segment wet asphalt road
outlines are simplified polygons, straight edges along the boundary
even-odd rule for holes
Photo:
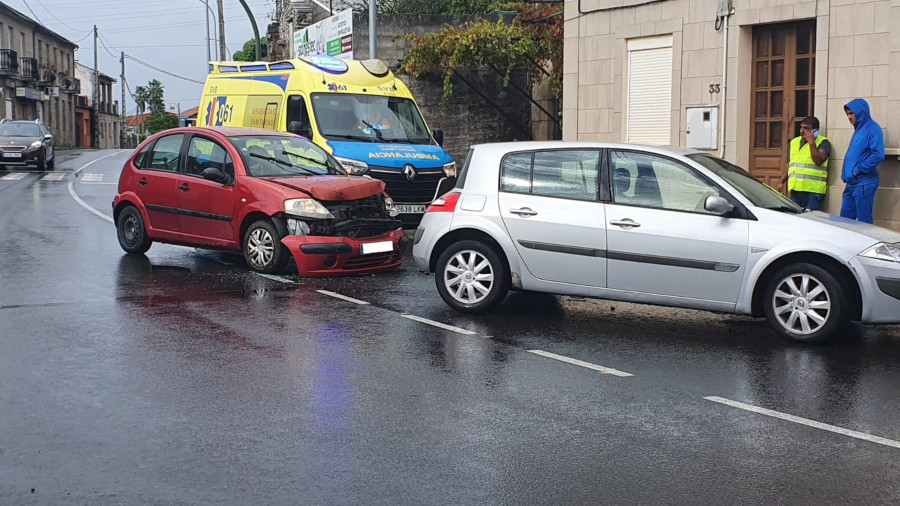
[[[532,294],[511,294],[495,314],[471,317],[453,312],[437,297],[432,277],[418,273],[410,261],[394,272],[359,277],[317,280],[288,275],[275,280],[248,273],[240,258],[155,243],[146,256],[125,256],[117,244],[113,225],[87,207],[107,216],[125,151],[59,152],[60,181],[43,181],[39,172],[4,180],[16,170],[0,171],[0,398],[0,504],[897,504],[900,492],[900,327],[858,328],[840,342],[824,347],[795,346],[776,337],[762,321],[725,315]],[[884,439],[871,441],[705,399],[723,398]],[[633,374],[619,377],[528,352],[538,350]],[[404,316],[424,318],[470,332],[436,327]],[[322,293],[319,289],[370,303],[361,305]]]

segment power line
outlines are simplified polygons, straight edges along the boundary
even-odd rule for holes
[[[94,30],[89,30],[85,35],[78,40],[72,42],[76,44],[82,41],[91,35],[92,35],[93,31]]]
[[[125,58],[133,61],[151,69],[176,78],[186,81],[194,83],[203,85],[204,82],[192,79],[172,73],[154,66],[125,53]]]
[[[55,16],[40,0],[36,0],[39,5],[55,20],[68,28],[77,32],[82,31],[67,24]]]
[[[98,38],[102,47],[105,49],[108,54],[114,58],[120,57],[112,53],[110,49],[107,47],[103,37],[98,33]]]
[[[33,15],[40,25],[45,27],[44,23],[38,17],[31,8],[26,0],[23,0],[23,2],[26,7],[29,11]]]

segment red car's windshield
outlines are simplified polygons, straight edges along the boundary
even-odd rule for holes
[[[321,148],[301,137],[277,136],[234,136],[228,138],[240,152],[249,175],[255,177],[275,177],[321,175],[347,175],[344,170],[337,161]]]

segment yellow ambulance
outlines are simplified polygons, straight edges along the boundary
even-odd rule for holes
[[[255,127],[295,133],[308,138],[328,151],[352,174],[367,175],[385,182],[387,192],[393,199],[406,228],[417,225],[427,205],[452,184],[456,174],[456,162],[442,149],[443,133],[438,129],[430,131],[409,89],[381,60],[343,60],[325,56],[312,56],[276,62],[212,62],[203,90],[197,122],[201,126]]]

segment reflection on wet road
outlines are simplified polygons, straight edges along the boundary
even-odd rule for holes
[[[762,321],[726,315],[536,294],[511,294],[493,314],[472,317],[451,311],[436,294],[433,278],[417,272],[410,261],[388,273],[336,279],[269,278],[249,273],[240,257],[156,244],[145,257],[122,254],[112,226],[69,196],[68,182],[84,204],[107,214],[115,188],[114,183],[125,154],[110,155],[75,177],[73,171],[108,152],[68,152],[60,161],[61,181],[42,181],[39,173],[0,182],[0,274],[0,503],[288,503],[292,504],[677,503],[893,503],[900,494],[900,450],[877,440],[900,441],[900,328],[859,326],[838,343],[821,347],[797,346],[779,339]],[[875,437],[869,440],[797,422],[793,417]]]

